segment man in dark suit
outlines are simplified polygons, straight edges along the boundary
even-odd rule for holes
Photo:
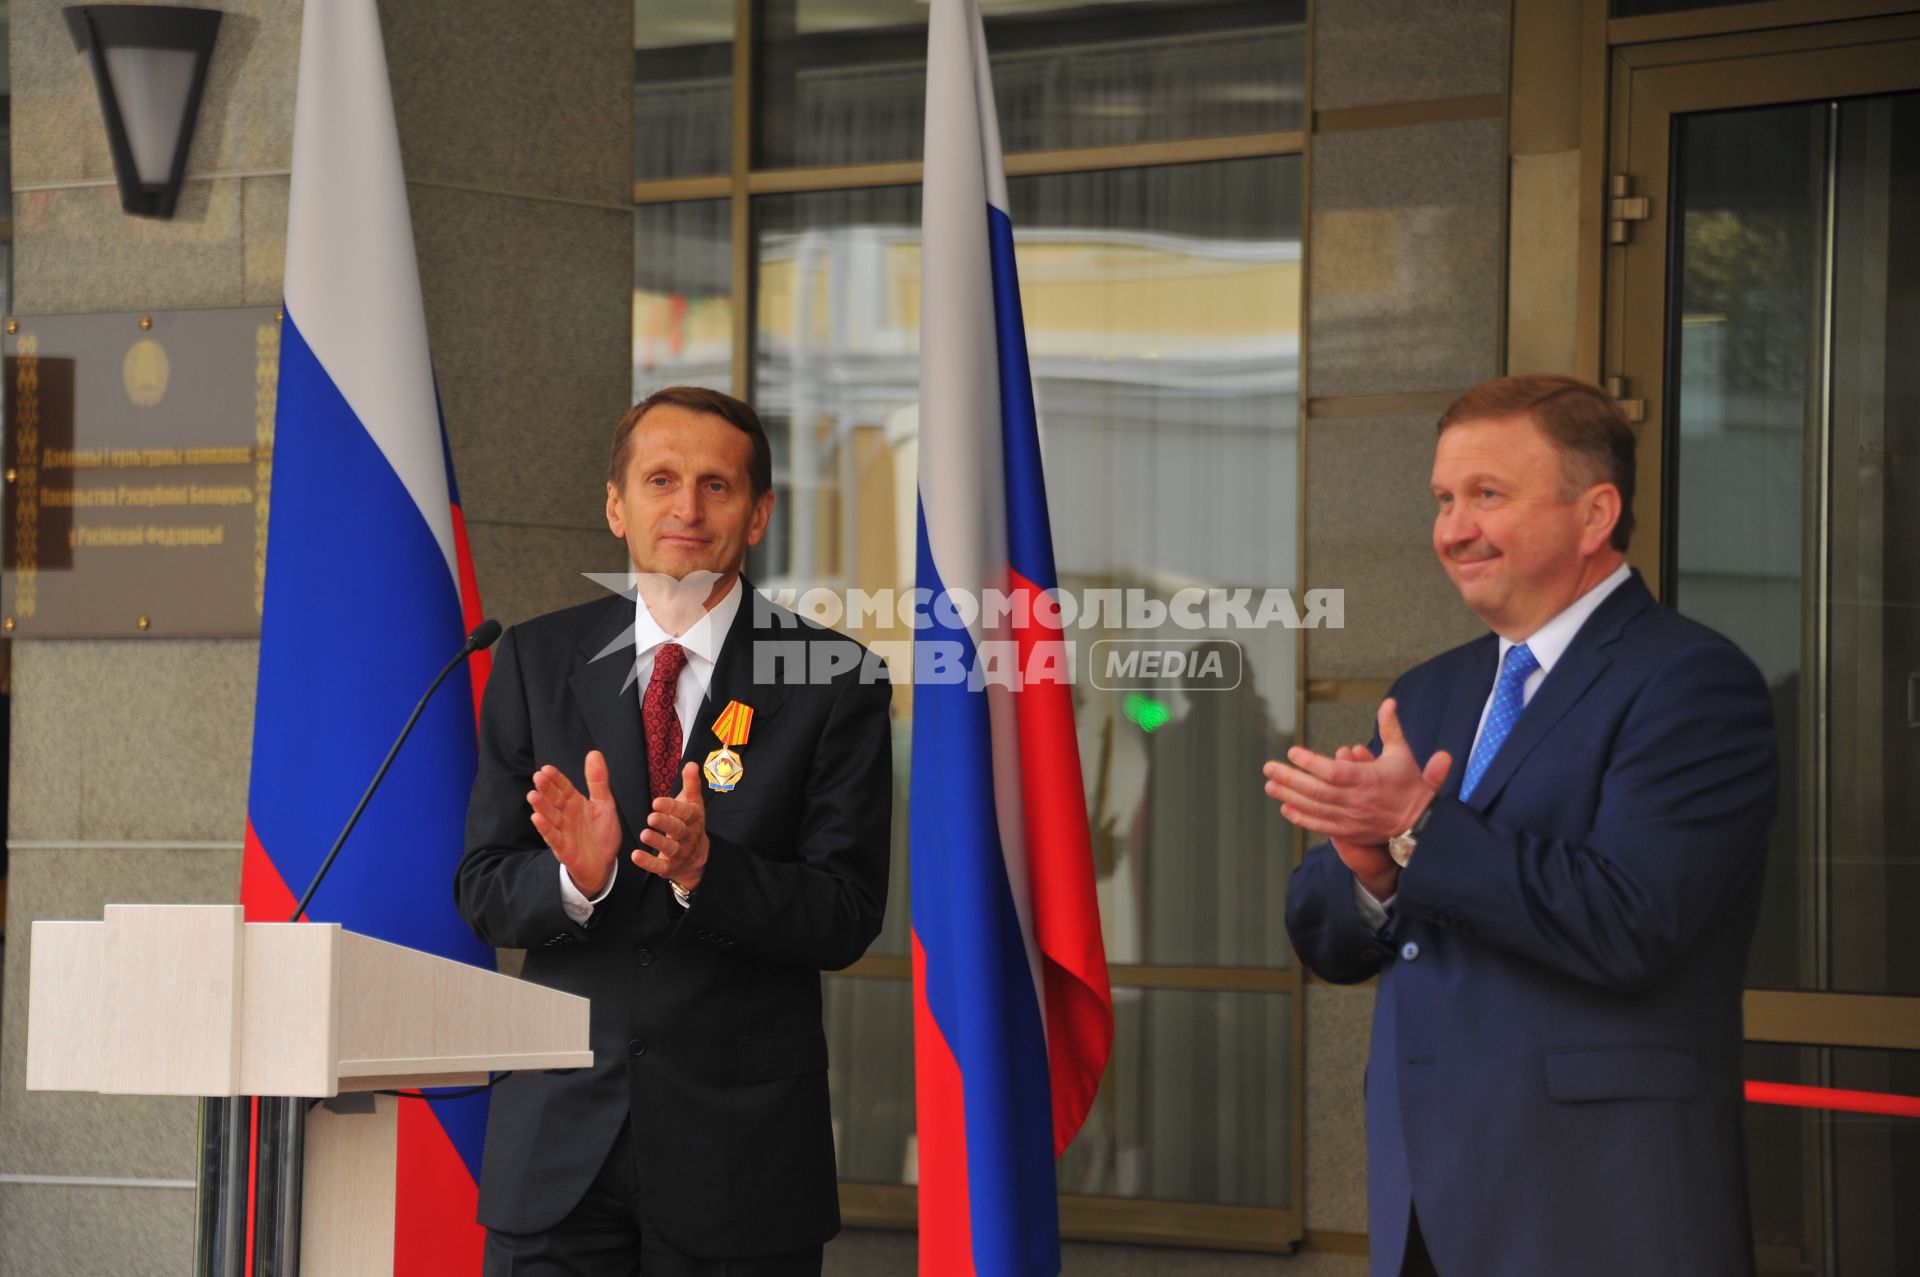
[[[1752,1272],[1741,1114],[1742,975],[1757,912],[1764,842],[1776,800],[1776,753],[1767,688],[1753,664],[1727,640],[1659,605],[1623,558],[1632,529],[1633,433],[1607,394],[1566,377],[1507,377],[1469,391],[1442,417],[1433,471],[1435,550],[1461,595],[1494,632],[1402,675],[1379,710],[1376,740],[1323,757],[1297,747],[1265,770],[1289,820],[1331,839],[1310,851],[1289,885],[1286,925],[1300,956],[1323,979],[1346,984],[1380,975],[1366,1089],[1372,1273],[1456,1277],[1718,1277]]]
[[[482,706],[480,764],[455,891],[464,918],[489,944],[527,949],[523,977],[590,998],[594,1066],[585,1070],[512,1074],[493,1093],[479,1203],[489,1274],[633,1273],[670,1277],[818,1274],[823,1244],[839,1227],[819,972],[856,961],[880,929],[886,893],[891,800],[890,687],[881,663],[857,644],[765,603],[739,576],[747,548],[763,538],[773,503],[768,438],[750,406],[718,392],[683,387],[658,392],[630,411],[616,434],[606,500],[609,528],[627,542],[640,592],[539,617],[505,634]]]

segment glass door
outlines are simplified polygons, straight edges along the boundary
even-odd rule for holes
[[[1756,1242],[1762,1272],[1827,1277],[1920,1270],[1920,948],[1908,942],[1920,917],[1920,46],[1912,37],[1853,44],[1846,33],[1815,31],[1627,50],[1617,55],[1615,164],[1651,207],[1611,254],[1608,363],[1644,406],[1641,471],[1659,501],[1659,543],[1636,548],[1665,601],[1740,642],[1772,686],[1782,761],[1782,799],[1769,847],[1762,911],[1748,972],[1748,1133]]]

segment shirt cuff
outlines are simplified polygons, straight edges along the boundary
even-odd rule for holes
[[[594,906],[603,901],[611,891],[617,878],[618,863],[616,859],[603,890],[591,899],[586,897],[572,880],[564,864],[558,867],[562,908],[576,924],[584,925],[593,914]]]
[[[1397,898],[1397,892],[1383,901],[1378,900],[1361,883],[1356,876],[1353,880],[1356,903],[1363,919],[1371,929],[1377,931],[1388,924],[1388,912]]]

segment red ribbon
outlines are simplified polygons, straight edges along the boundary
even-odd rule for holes
[[[1747,1081],[1744,1086],[1747,1102],[1920,1119],[1920,1097],[1769,1082]]]

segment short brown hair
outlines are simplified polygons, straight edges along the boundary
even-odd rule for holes
[[[752,447],[748,468],[752,496],[757,499],[772,489],[772,466],[770,441],[758,415],[749,404],[724,392],[696,386],[671,386],[653,392],[628,410],[617,427],[612,444],[607,480],[617,488],[623,482],[629,458],[631,436],[641,419],[654,407],[668,405],[719,417],[748,435]]]
[[[1615,399],[1600,387],[1568,376],[1550,374],[1523,374],[1487,381],[1466,391],[1440,416],[1438,433],[1462,423],[1527,415],[1558,450],[1562,462],[1563,499],[1572,500],[1581,491],[1601,483],[1610,483],[1621,495],[1621,510],[1610,540],[1615,550],[1626,551],[1634,527],[1635,435]]]

